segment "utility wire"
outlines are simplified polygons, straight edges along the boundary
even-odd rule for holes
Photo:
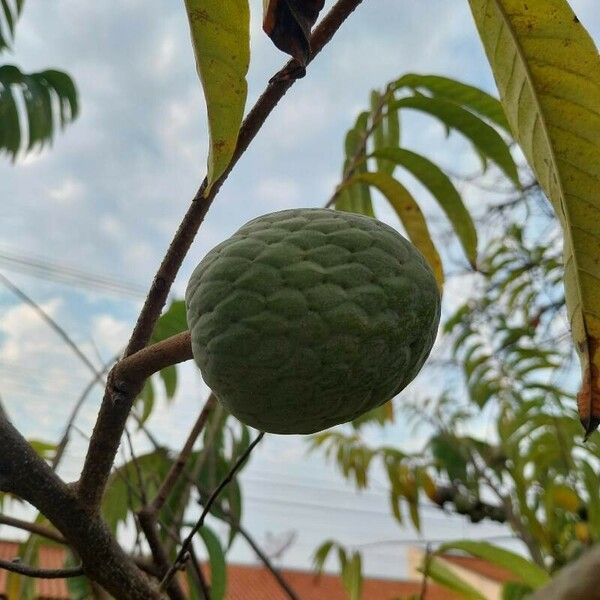
[[[85,288],[101,290],[113,294],[144,298],[147,292],[146,288],[142,285],[107,276],[98,275],[85,270],[39,258],[23,255],[0,249],[0,265],[9,270],[39,278],[69,285],[73,285]]]
[[[466,539],[464,537],[430,539],[420,538],[393,540],[384,540],[347,545],[352,548],[362,548],[393,545],[395,546],[418,545],[436,545],[457,542]],[[501,541],[522,541],[518,536],[509,534],[497,535],[484,536],[476,538],[469,538],[470,541],[484,542]]]

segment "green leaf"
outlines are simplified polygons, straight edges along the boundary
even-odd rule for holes
[[[525,600],[530,597],[534,590],[530,587],[519,583],[513,582],[508,582],[503,585],[502,590],[502,600]]]
[[[465,540],[442,545],[437,552],[443,553],[449,550],[459,550],[467,553],[501,567],[509,571],[514,574],[517,580],[535,589],[544,586],[550,579],[549,574],[543,569],[524,557],[515,553],[493,545],[487,542],[477,542]]]
[[[388,148],[395,148],[400,146],[400,115],[399,111],[391,110],[391,106],[395,100],[394,94],[390,94],[386,109],[387,113],[386,116],[387,127],[386,144]],[[393,167],[390,174],[393,174]]]
[[[329,554],[332,549],[336,544],[333,540],[327,540],[316,550],[313,556],[313,566],[317,573],[321,573],[323,571],[326,560]]]
[[[453,79],[434,75],[406,74],[396,81],[394,86],[396,90],[402,87],[409,87],[413,89],[425,89],[433,95],[451,101],[468,108],[486,118],[509,133],[510,129],[501,103],[498,99],[478,88]]]
[[[430,443],[431,451],[438,465],[446,470],[450,479],[465,482],[467,478],[467,461],[465,457],[465,453],[458,439],[442,433],[430,439]]]
[[[365,159],[366,133],[370,114],[366,111],[359,114],[354,127],[347,134],[345,140],[345,157],[343,179],[347,178],[351,169],[355,174],[366,172],[367,168]],[[336,209],[374,217],[370,192],[366,184],[347,185],[344,193],[336,199]]]
[[[8,0],[0,0],[0,8],[2,8],[0,15],[4,15],[4,20],[0,20],[0,50],[7,48],[14,35],[14,21],[11,8],[8,3]]]
[[[419,532],[421,531],[420,526],[420,517],[418,501],[416,500],[410,499],[408,500],[409,508],[409,512],[414,528]]]
[[[424,185],[436,199],[452,224],[467,257],[471,265],[475,265],[477,256],[477,235],[473,221],[461,198],[459,193],[446,174],[436,165],[426,158],[409,150],[397,148],[390,148],[376,151],[371,156],[390,160],[406,169]]]
[[[154,400],[155,398],[154,389],[151,378],[148,378],[145,382],[141,392],[138,398],[138,402],[141,401],[142,405],[142,413],[140,416],[140,426],[146,423],[151,414],[154,407]]]
[[[443,124],[450,128],[455,129],[467,137],[480,152],[496,164],[516,186],[520,186],[516,165],[507,144],[495,129],[477,116],[453,102],[438,98],[431,98],[424,96],[414,96],[398,100],[392,105],[392,109],[412,108],[437,117]]]
[[[166,451],[161,449],[144,455],[138,456],[136,462],[130,461],[112,471],[102,502],[102,514],[110,529],[114,534],[118,525],[126,519],[127,515],[138,510],[142,507],[139,495],[131,491],[140,487],[139,474],[148,497],[153,497],[158,490],[161,482],[165,477],[171,466],[172,462]]]
[[[61,71],[51,69],[44,71],[40,74],[51,88],[55,90],[60,90],[60,94],[57,95],[59,110],[59,119],[62,128],[75,119],[79,113],[78,93],[74,83],[70,76]]]
[[[587,461],[583,460],[580,464],[584,482],[588,495],[588,502],[587,507],[588,515],[588,519],[593,531],[597,532],[600,531],[600,497],[597,492],[600,486],[600,478],[597,474],[594,469]]]
[[[21,146],[21,129],[19,121],[19,116],[14,94],[10,86],[4,87],[0,86],[0,152],[4,151],[14,159],[16,156]]]
[[[418,205],[411,194],[402,184],[386,173],[382,172],[375,173],[363,173],[353,176],[346,185],[351,185],[362,182],[375,187],[385,196],[398,216],[409,238],[424,256],[430,266],[441,290],[444,280],[443,269],[440,257],[432,241],[425,218]]]
[[[457,593],[463,598],[470,600],[486,600],[484,596],[479,593],[476,589],[457,575],[439,560],[432,556],[428,561],[427,572],[428,576],[442,586]],[[422,573],[423,568],[419,569]]]
[[[227,585],[227,572],[225,555],[219,539],[215,533],[209,528],[204,525],[198,532],[202,538],[207,551],[211,570],[210,584],[211,600],[221,600],[225,597],[225,593]]]
[[[359,552],[354,551],[349,561],[345,559],[342,570],[342,579],[350,600],[360,600],[362,596],[362,567],[361,556]]]
[[[197,68],[203,87],[207,108],[210,139],[206,195],[210,192],[212,186],[228,167],[235,149],[244,111],[247,94],[246,74],[248,70],[250,57],[250,20],[248,0],[185,0]]]
[[[593,41],[574,14],[566,0],[533,0],[526,3],[513,0],[469,0],[472,12],[494,74],[511,128],[542,188],[551,202],[564,230],[565,291],[573,338],[581,359],[583,382],[579,398],[580,415],[589,434],[600,418],[600,355],[598,351],[600,336],[600,263],[597,259],[600,234],[600,131],[600,57]]]
[[[45,141],[51,139],[53,123],[52,115],[51,98],[48,90],[41,83],[38,79],[32,76],[25,76],[24,81],[26,86],[23,90],[23,97],[26,102],[26,110],[28,122],[29,134],[29,142],[26,148],[28,152],[37,146],[42,147]]]
[[[393,141],[388,134],[389,121],[388,120],[389,117],[382,113],[382,107],[385,108],[390,105],[385,102],[382,95],[376,90],[371,91],[371,112],[373,120],[378,114],[379,121],[373,131],[372,137],[374,150],[377,150],[389,147],[396,147],[398,143]],[[391,175],[395,167],[395,163],[382,159],[377,159],[377,170],[386,174]],[[387,115],[398,115],[398,111],[392,110]]]
[[[164,340],[188,329],[185,304],[185,300],[173,300],[169,307],[161,316],[158,320],[152,335],[151,342],[154,343]]]
[[[28,440],[30,444],[36,453],[46,460],[52,460],[55,454],[57,448],[56,444],[43,441],[39,440]]]
[[[15,160],[20,150],[30,151],[37,147],[41,148],[53,140],[58,122],[62,128],[72,122],[78,115],[78,96],[74,83],[66,73],[54,70],[48,70],[26,75],[13,65],[2,65],[0,69],[0,152],[4,151]],[[25,109],[24,114],[26,122],[22,122],[23,117],[16,108],[18,99],[22,101]]]
[[[166,395],[169,400],[173,398],[176,392],[177,384],[177,369],[175,365],[171,365],[159,371],[159,375],[163,382],[164,383]]]
[[[242,498],[241,489],[238,481],[235,479],[231,481],[228,487],[226,497],[228,505],[229,511],[237,523],[240,523],[242,518]],[[233,526],[230,528],[228,540],[227,549],[231,548],[239,529]]]
[[[472,311],[470,306],[466,304],[458,308],[454,314],[450,316],[448,320],[445,322],[443,330],[445,334],[449,334],[460,324],[469,316]]]
[[[390,504],[392,509],[392,513],[395,519],[401,524],[403,521],[400,502],[401,498],[397,490],[393,489],[390,492]]]
[[[0,51],[4,50],[10,47],[14,39],[15,26],[22,10],[23,0],[0,0]]]
[[[356,430],[367,424],[376,423],[380,425],[384,425],[387,423],[394,422],[395,417],[394,410],[393,401],[391,400],[379,406],[366,412],[355,419],[351,423]]]

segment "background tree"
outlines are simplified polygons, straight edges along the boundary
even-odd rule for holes
[[[68,74],[60,70],[50,69],[35,73],[24,73],[16,65],[4,64],[0,66],[0,152],[5,152],[14,162],[20,153],[26,153],[51,143],[57,131],[75,120],[79,112],[78,95],[74,82]],[[13,42],[17,23],[23,9],[24,0],[3,0],[0,4],[0,52],[10,51]]]
[[[522,594],[545,583],[549,571],[572,559],[594,536],[591,525],[597,517],[591,492],[597,484],[593,430],[596,424],[595,282],[597,186],[592,185],[599,163],[596,117],[598,52],[564,0],[553,0],[554,13],[543,0],[470,2],[496,74],[507,115],[506,121],[492,98],[473,88],[437,77],[409,75],[372,94],[370,110],[360,116],[346,140],[346,158],[341,183],[328,203],[343,209],[371,213],[369,186],[381,190],[399,216],[409,236],[430,261],[441,286],[444,280],[439,253],[417,202],[393,174],[398,165],[420,178],[443,208],[470,267],[481,272],[484,295],[459,309],[446,327],[455,345],[449,358],[463,363],[466,400],[445,396],[428,413],[434,432],[426,449],[418,454],[365,446],[360,438],[361,426],[391,418],[389,403],[353,425],[357,431],[349,441],[343,432],[327,432],[316,439],[362,487],[368,482],[368,466],[380,458],[390,481],[392,506],[398,518],[407,505],[414,525],[419,526],[419,489],[440,505],[449,504],[475,521],[485,518],[509,522],[527,546],[536,565],[528,569],[512,555],[501,558],[519,566]],[[4,412],[0,415],[0,491],[32,504],[42,515],[33,523],[2,517],[4,522],[36,534],[23,547],[23,563],[0,563],[12,573],[33,577],[69,577],[82,595],[101,595],[101,587],[117,598],[221,597],[225,589],[223,547],[203,521],[209,512],[231,525],[229,544],[236,533],[248,539],[241,525],[241,495],[234,477],[263,434],[254,437],[222,411],[210,395],[176,458],[156,443],[146,425],[157,383],[171,396],[178,377],[174,365],[191,358],[190,338],[177,301],[160,317],[175,276],[218,190],[277,103],[361,1],[339,0],[308,37],[322,3],[313,1],[298,13],[286,2],[267,2],[265,27],[278,45],[295,56],[274,78],[243,121],[249,53],[249,12],[245,0],[232,0],[225,11],[222,2],[185,1],[199,72],[207,101],[210,139],[207,173],[158,270],[122,358],[98,370],[55,322],[18,288],[13,290],[38,310],[91,371],[91,386],[101,382],[105,392],[79,481],[69,486],[54,472],[74,425],[71,419],[57,447],[26,442]],[[485,165],[491,161],[517,185],[517,170],[506,143],[507,120],[536,177],[561,216],[566,245],[566,297],[585,376],[578,407],[590,437],[587,447],[578,443],[569,413],[569,395],[555,382],[541,379],[556,370],[562,355],[555,342],[550,348],[540,332],[558,336],[551,318],[564,302],[556,286],[561,270],[558,248],[532,241],[527,228],[508,229],[510,244],[491,240],[483,261],[477,261],[477,236],[473,222],[451,180],[429,160],[399,145],[399,110],[425,111],[468,137]],[[39,535],[70,547],[73,564],[59,570],[38,569],[34,564]],[[330,549],[337,548],[344,582],[352,598],[360,597],[360,555],[330,542],[317,553],[321,562]],[[474,406],[496,411],[498,439],[483,440],[466,426]],[[194,555],[194,534],[201,535],[211,560],[211,581],[207,583]],[[155,450],[136,457],[127,428],[141,427]],[[131,548],[117,542],[118,527],[129,520],[138,532]],[[115,461],[123,435],[132,458],[115,469]],[[594,552],[586,560],[586,582],[595,585]],[[187,510],[193,501],[202,504],[200,519],[190,523]],[[547,64],[563,72],[558,81],[548,75]],[[544,286],[528,279],[539,268]],[[272,570],[290,598],[295,592]],[[461,549],[483,554],[482,548],[462,544]],[[586,474],[582,480],[573,479],[574,466]],[[187,586],[175,573],[186,568]],[[193,450],[200,435],[204,441],[201,451]],[[146,543],[153,559],[143,556]]]

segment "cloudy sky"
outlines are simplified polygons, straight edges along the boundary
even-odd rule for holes
[[[125,0],[111,4],[73,0],[29,1],[19,24],[14,52],[1,58],[30,71],[54,66],[71,72],[79,87],[82,110],[79,120],[55,141],[54,148],[12,164],[0,162],[0,269],[55,317],[97,362],[109,359],[125,342],[147,287],[175,228],[204,175],[207,138],[202,93],[197,79],[182,2],[170,0]],[[205,253],[250,218],[276,209],[322,205],[331,193],[341,167],[343,136],[357,113],[367,105],[370,90],[409,71],[453,76],[494,92],[493,81],[465,0],[366,0],[277,108],[222,190],[208,216],[175,284],[174,293],[181,296],[190,272]],[[283,558],[284,565],[307,567],[314,548],[327,537],[364,547],[367,573],[391,576],[403,574],[404,546],[380,542],[414,539],[417,535],[410,527],[400,528],[389,516],[383,479],[368,492],[358,496],[321,459],[307,456],[303,438],[269,436],[255,454],[244,478],[245,522],[262,543],[295,530],[297,540]],[[52,440],[89,376],[38,317],[5,289],[0,289],[0,394],[16,423],[28,435]],[[405,143],[455,172],[468,172],[478,164],[461,140],[445,139],[443,129],[429,120],[410,115],[402,129]],[[176,446],[202,402],[206,391],[192,367],[182,369],[183,384],[172,407],[161,406],[152,423],[161,439]],[[260,31],[261,1],[252,0],[252,58],[249,77],[249,106],[284,59]],[[423,538],[502,535],[506,531],[487,525],[472,529],[461,520],[431,510],[427,514]],[[600,17],[596,0],[572,0],[572,5],[595,39],[600,39]],[[15,269],[15,260],[48,260],[59,267],[49,281]],[[392,425],[377,435],[388,442],[417,444],[404,427]],[[76,478],[84,447],[83,440],[71,447],[65,475]],[[100,396],[94,395],[78,424],[84,433],[91,430]],[[95,283],[82,287],[64,270],[93,274]],[[473,211],[482,211],[487,197],[469,191],[468,198]],[[253,561],[253,554],[237,543],[231,559]],[[379,215],[394,225],[394,219],[378,200]],[[110,289],[97,283],[99,277],[110,279]],[[424,195],[414,182],[407,182],[417,194]],[[69,285],[55,280],[69,278]]]

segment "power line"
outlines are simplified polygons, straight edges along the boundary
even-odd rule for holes
[[[250,474],[242,474],[241,479],[244,483],[264,483],[273,485],[279,487],[295,487],[309,489],[324,492],[343,494],[349,494],[353,496],[361,495],[364,497],[369,495],[373,496],[382,501],[387,500],[389,493],[389,488],[378,483],[376,488],[370,487],[358,491],[353,488],[343,487],[336,488],[336,487],[314,484],[293,482],[292,478],[283,476],[276,479],[271,479]],[[436,513],[441,517],[453,517],[464,518],[464,515],[459,514],[446,511],[436,505],[423,502],[418,503],[420,509],[430,510]],[[332,510],[337,510],[341,507],[325,504],[327,503],[319,503],[324,508],[329,508]]]
[[[142,285],[118,279],[113,277],[95,274],[88,271],[67,265],[46,260],[38,257],[28,256],[12,252],[4,249],[0,249],[0,265],[9,270],[51,281],[91,289],[101,290],[113,294],[144,298],[147,291]]]
[[[457,542],[466,539],[462,537],[460,538],[447,538],[429,539],[419,538],[396,540],[384,540],[348,545],[354,548],[363,548],[376,546],[389,545],[401,546],[412,545],[436,545]],[[517,535],[505,534],[503,535],[495,535],[485,536],[478,538],[468,538],[472,541],[482,542],[503,541],[522,541]]]

